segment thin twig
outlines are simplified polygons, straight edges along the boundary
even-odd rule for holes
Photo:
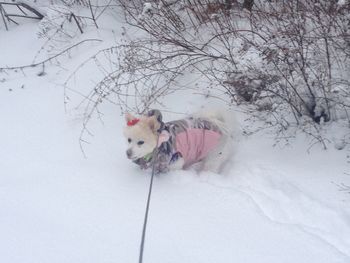
[[[20,69],[33,68],[46,63],[66,53],[72,49],[86,42],[102,42],[102,40],[98,39],[85,39],[67,48],[55,55],[39,62],[27,65],[18,66],[8,67],[0,67],[0,70],[15,70]]]

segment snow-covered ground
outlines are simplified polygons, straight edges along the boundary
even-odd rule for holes
[[[81,47],[73,58],[67,58],[64,67],[68,72],[56,75],[57,69],[46,68],[47,74],[43,76],[21,73],[14,74],[0,73],[0,262],[12,263],[113,262],[137,262],[145,206],[150,176],[149,172],[141,171],[125,158],[125,140],[122,135],[124,120],[118,107],[111,105],[103,105],[103,123],[93,119],[91,126],[93,134],[85,148],[87,159],[83,156],[78,143],[82,120],[79,110],[65,110],[61,75],[67,74],[90,54],[92,48],[104,47],[102,43]],[[350,194],[341,185],[350,186],[350,173],[345,152],[330,148],[326,152],[315,145],[308,154],[308,139],[299,137],[291,147],[272,146],[273,140],[268,134],[260,133],[248,137],[240,136],[229,169],[222,175],[206,172],[198,174],[191,170],[173,172],[155,177],[146,240],[144,262],[216,262],[272,263],[289,262],[293,263],[314,262],[350,262]],[[30,63],[43,42],[36,37],[37,25],[33,22],[14,27],[8,32],[0,29],[0,66]],[[168,98],[168,110],[176,112],[190,112],[209,102],[198,96],[184,96],[175,94]],[[164,112],[165,119],[176,119],[180,115]],[[237,112],[238,122],[242,125],[244,116]],[[117,39],[121,33],[116,32],[112,39]],[[87,73],[85,82],[92,81]]]

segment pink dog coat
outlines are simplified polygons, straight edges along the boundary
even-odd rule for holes
[[[176,151],[180,152],[185,162],[184,166],[187,167],[203,159],[208,155],[210,151],[214,150],[219,143],[221,137],[220,133],[215,131],[195,128],[191,128],[177,134],[175,139],[176,143]]]
[[[182,158],[184,159],[184,168],[186,168],[193,164],[202,160],[219,144],[222,133],[216,125],[205,119],[189,117],[191,118],[164,123],[163,124],[160,130],[158,145],[158,151],[156,163],[157,168],[157,172],[163,172],[168,170],[170,164],[174,163],[177,159]]]

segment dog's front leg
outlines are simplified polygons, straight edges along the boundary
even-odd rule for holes
[[[179,170],[183,169],[185,163],[184,159],[181,154],[180,152],[176,152],[171,158],[169,166],[170,170]]]
[[[185,163],[183,158],[182,157],[178,159],[174,162],[169,165],[170,170],[179,170],[183,169],[184,163]]]
[[[155,168],[155,173],[157,174],[161,173],[165,173],[169,171],[170,170],[169,166],[169,162],[171,157],[165,153],[160,151],[157,155],[156,158],[154,165],[155,165],[154,170]]]
[[[170,171],[171,170],[182,170],[185,162],[183,158],[179,152],[175,153],[174,155],[170,155],[166,153],[159,152],[157,158],[155,165],[155,171],[157,174],[160,173],[165,173]]]

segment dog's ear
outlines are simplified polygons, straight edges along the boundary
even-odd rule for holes
[[[127,123],[135,119],[137,118],[135,117],[131,114],[128,112],[125,114],[125,119]]]
[[[160,125],[159,121],[158,121],[156,116],[150,116],[152,117],[148,117],[147,120],[148,124],[150,128],[153,132],[157,132],[160,127]]]
[[[162,120],[162,115],[160,111],[156,109],[152,109],[154,110],[150,110],[147,114],[148,117],[155,116],[159,123],[160,122],[161,124]]]

